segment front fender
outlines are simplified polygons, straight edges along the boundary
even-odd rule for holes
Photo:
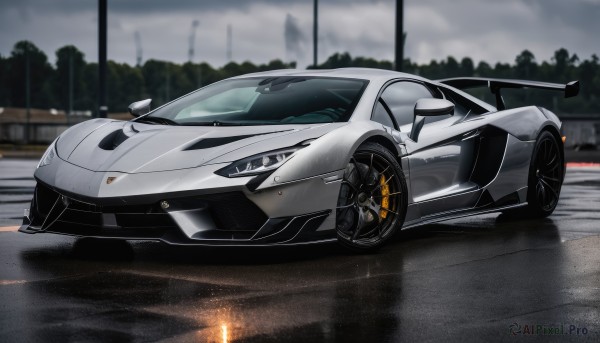
[[[77,146],[89,135],[103,126],[117,120],[102,118],[94,119],[88,120],[72,126],[62,133],[56,144],[56,149],[60,158],[67,160],[70,155]]]
[[[375,136],[381,136],[393,143],[393,138],[384,128],[381,124],[370,121],[355,121],[328,133],[315,140],[307,147],[298,151],[291,159],[278,169],[268,178],[264,181],[258,189],[262,189],[326,174],[345,169],[353,154],[360,145],[368,139]],[[392,153],[398,155],[399,151],[397,150]]]

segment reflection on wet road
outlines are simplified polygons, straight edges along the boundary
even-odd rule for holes
[[[173,247],[151,242],[133,243],[82,240],[52,235],[27,235],[15,232],[0,232],[0,341],[133,341],[296,342],[329,341],[343,342],[430,341],[512,341],[516,339],[588,341],[600,341],[600,215],[599,211],[600,169],[569,169],[558,210],[549,219],[538,221],[510,221],[494,214],[436,224],[401,232],[395,239],[376,254],[354,255],[334,244],[288,248],[211,248]],[[563,335],[530,332],[538,328],[561,326]],[[31,187],[25,179],[20,187]]]

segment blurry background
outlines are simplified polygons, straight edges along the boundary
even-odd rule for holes
[[[319,0],[317,65],[313,61],[313,0],[183,0],[175,1],[147,0],[108,0],[107,103],[111,117],[127,119],[126,110],[128,103],[150,97],[155,107],[200,87],[230,76],[269,69],[292,68],[333,68],[354,66],[394,69],[395,0]],[[600,0],[456,0],[452,1],[406,0],[404,4],[404,29],[405,35],[403,71],[434,79],[456,76],[475,76],[529,79],[556,82],[581,80],[581,97],[565,100],[557,94],[542,92],[505,92],[508,107],[534,103],[551,109],[564,119],[570,144],[579,147],[599,143],[600,127],[596,119],[600,110],[600,75],[598,35],[600,31]],[[70,125],[96,115],[98,104],[98,2],[94,0],[0,0],[0,144],[0,151],[14,150],[26,143],[46,144]],[[494,103],[488,91],[481,90],[474,95]]]

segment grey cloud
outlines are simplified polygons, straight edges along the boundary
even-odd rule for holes
[[[179,0],[175,1],[153,0],[130,0],[126,1],[116,1],[110,3],[111,8],[117,11],[137,12],[141,9],[149,11],[178,11],[182,10],[186,11],[195,10],[210,10],[229,9],[234,8],[240,10],[245,10],[254,4],[261,3],[266,5],[283,6],[298,4],[304,5],[308,4],[312,6],[314,0],[262,0],[258,1],[254,0]],[[319,5],[340,5],[342,6],[355,3],[377,3],[384,2],[395,3],[395,0],[320,0]],[[62,1],[75,1],[73,0],[59,0]]]
[[[157,0],[108,0],[108,10],[114,12],[143,15],[145,13],[165,13],[185,11],[186,12],[198,11],[199,14],[203,11],[211,11],[229,9],[236,9],[242,11],[246,11],[253,5],[259,3],[267,5],[280,6],[287,6],[297,4],[309,4],[312,6],[313,0],[197,0],[177,0],[173,1]],[[50,1],[30,0],[21,0],[19,1],[4,1],[0,2],[0,9],[17,8],[43,12],[77,12],[84,9],[97,8],[97,0],[54,0]],[[321,0],[320,4],[340,5],[356,3],[372,3],[387,2],[394,3],[395,0]]]
[[[243,60],[262,62],[277,58],[303,59],[301,55],[309,56],[312,52],[312,0],[181,0],[175,1],[153,0],[109,0],[109,58],[132,64],[136,62],[133,32],[138,31],[144,38],[144,58],[170,59],[180,63],[186,59],[187,41],[191,19],[200,19],[196,59],[204,59],[215,65],[225,64],[225,38],[226,23],[234,24],[234,55]],[[405,29],[408,33],[405,55],[415,61],[426,63],[433,59],[439,60],[451,55],[459,59],[466,56],[472,57],[475,61],[512,62],[517,54],[525,49],[531,50],[539,61],[549,59],[555,50],[564,47],[584,58],[598,53],[597,34],[600,30],[600,0],[455,0],[451,1],[429,0],[405,0]],[[0,54],[7,56],[15,42],[21,39],[30,39],[47,53],[52,61],[56,49],[66,44],[74,44],[85,52],[88,60],[94,61],[96,54],[96,0],[28,0],[12,1],[0,0]],[[333,53],[347,51],[354,56],[364,56],[379,59],[393,59],[395,0],[320,0],[320,32],[319,61],[323,60]],[[286,20],[287,12],[295,18]]]
[[[287,60],[294,60],[303,59],[305,54],[304,53],[306,38],[301,29],[298,23],[298,19],[288,13],[286,16],[284,27],[285,46],[286,48]]]

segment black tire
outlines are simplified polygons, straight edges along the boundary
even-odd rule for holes
[[[528,179],[528,193],[527,198],[528,204],[524,212],[525,216],[531,218],[541,218],[546,217],[553,213],[558,203],[562,184],[564,177],[564,158],[561,152],[562,146],[554,135],[547,131],[543,131],[538,138],[532,156]]]
[[[378,248],[386,242],[403,224],[406,212],[407,202],[407,190],[404,175],[396,157],[389,151],[379,144],[367,142],[359,147],[352,157],[345,171],[340,191],[336,213],[336,229],[339,242],[344,246],[357,251],[370,251]]]

